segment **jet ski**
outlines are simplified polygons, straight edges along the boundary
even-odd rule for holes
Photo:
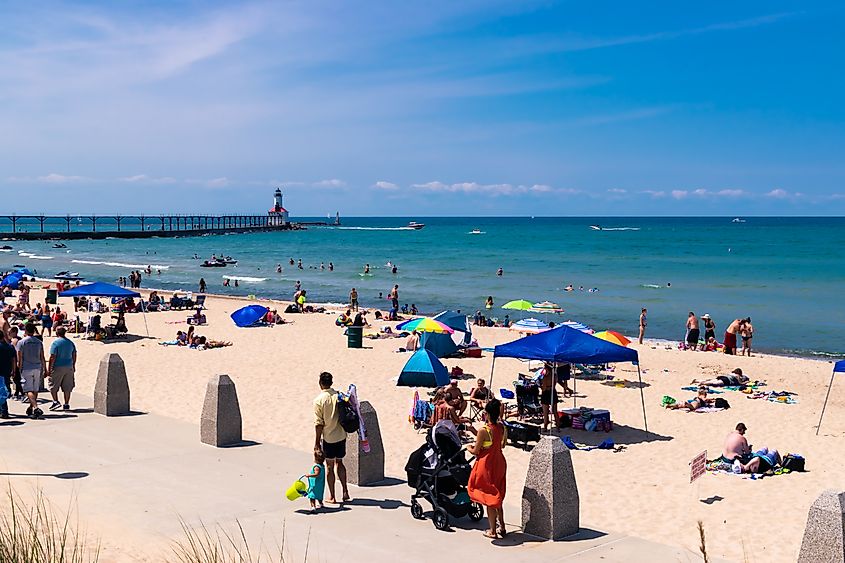
[[[63,271],[55,274],[55,279],[63,280],[68,281],[80,281],[85,279],[82,277],[76,272]]]
[[[210,268],[217,267],[226,267],[226,262],[216,261],[218,260],[212,261],[207,260],[200,264],[200,267]]]
[[[53,244],[52,248],[58,249],[67,248],[67,246],[65,244],[61,243],[60,243]]]

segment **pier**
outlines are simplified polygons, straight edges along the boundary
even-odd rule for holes
[[[184,215],[71,215],[60,216],[39,215],[0,215],[0,240],[64,240],[122,238],[178,237],[231,233],[260,232],[299,229],[299,225],[285,221],[279,221],[270,214]]]

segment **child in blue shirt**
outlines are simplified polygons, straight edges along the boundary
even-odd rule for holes
[[[323,509],[323,501],[325,485],[325,478],[324,457],[323,453],[319,451],[314,451],[314,458],[315,464],[312,466],[311,473],[307,475],[309,488],[307,496],[308,496],[312,510]]]

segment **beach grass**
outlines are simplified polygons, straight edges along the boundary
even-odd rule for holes
[[[254,551],[251,547],[240,522],[236,520],[237,532],[230,533],[217,524],[212,530],[202,521],[197,527],[189,524],[180,517],[180,522],[183,532],[183,538],[174,541],[172,549],[175,560],[181,563],[288,563],[292,560],[285,552],[285,528],[283,522],[281,543],[272,551],[261,543]],[[310,533],[306,543],[303,561],[307,560],[310,541]]]
[[[40,490],[36,491],[32,500],[26,501],[9,486],[4,497],[4,505],[0,511],[0,561],[14,563],[77,563],[96,562],[99,558],[99,543],[89,545],[85,534],[73,520],[73,512],[69,510],[65,512],[57,511]]]

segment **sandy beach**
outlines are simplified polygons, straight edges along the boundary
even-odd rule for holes
[[[820,436],[815,436],[815,428],[830,377],[831,363],[770,355],[742,357],[709,352],[685,352],[655,344],[636,346],[640,355],[650,438],[645,440],[639,390],[633,386],[620,387],[597,381],[578,381],[578,404],[609,409],[617,428],[608,436],[626,448],[618,452],[600,450],[572,452],[580,492],[582,522],[693,550],[698,546],[697,520],[703,520],[711,555],[737,561],[795,561],[810,504],[824,488],[845,489],[845,478],[838,467],[845,454],[845,389],[835,383]],[[307,453],[313,445],[312,400],[318,391],[317,376],[322,371],[333,372],[338,390],[354,382],[362,399],[372,402],[378,413],[385,447],[387,474],[402,478],[408,454],[424,440],[407,421],[413,390],[393,383],[409,355],[397,352],[404,339],[365,340],[365,349],[348,349],[342,329],[334,325],[336,314],[283,315],[292,323],[272,327],[236,328],[228,315],[248,301],[210,296],[206,302],[208,323],[196,331],[210,339],[232,341],[232,347],[203,351],[158,344],[186,328],[184,310],[147,314],[150,337],[103,343],[73,338],[78,348],[77,390],[91,395],[100,358],[107,352],[118,352],[126,363],[132,392],[133,408],[198,424],[207,380],[211,375],[226,373],[236,382],[242,412],[245,439],[284,445]],[[710,459],[719,455],[724,438],[740,420],[748,426],[748,439],[755,449],[764,445],[806,456],[808,472],[751,480],[732,475],[707,475],[690,485],[688,461],[705,449]],[[729,391],[717,396],[729,399],[732,409],[704,414],[665,410],[659,405],[663,394],[684,400],[694,394],[680,389],[693,379],[725,373],[738,366],[752,378],[767,381],[766,390],[787,390],[797,393],[798,404],[778,404]],[[509,495],[504,508],[517,507],[530,453],[507,447]],[[490,379],[492,352],[479,359],[444,360],[446,367],[460,366],[466,374],[461,389],[470,390],[476,375]],[[492,388],[507,387],[528,366],[516,360],[498,359]],[[505,329],[473,327],[480,346],[489,347],[516,339],[518,335]],[[576,442],[596,444],[608,435],[567,429]],[[620,364],[613,369],[614,380],[636,381],[636,366]],[[145,335],[143,316],[134,313],[126,318],[130,334]],[[93,534],[107,526],[89,520],[86,525]],[[41,289],[32,292],[31,302],[44,301]],[[59,304],[64,310],[71,300],[60,297]],[[518,522],[518,515],[505,513],[509,521]],[[376,321],[372,332],[387,323]],[[12,404],[13,413],[23,408]]]

